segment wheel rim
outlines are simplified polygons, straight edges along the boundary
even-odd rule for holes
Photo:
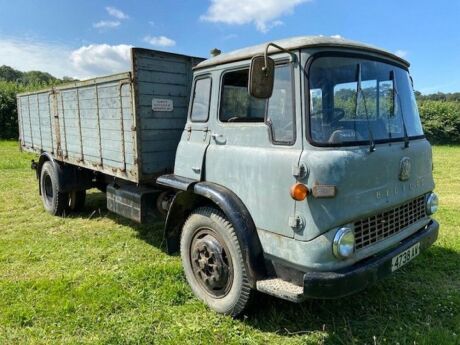
[[[233,271],[232,260],[229,251],[221,237],[217,233],[210,229],[198,229],[190,245],[191,261],[194,277],[208,294],[215,298],[221,298],[227,295],[232,285],[233,279]]]
[[[51,178],[49,174],[45,174],[43,181],[43,195],[46,203],[50,204],[52,202],[53,196],[54,195],[52,182]]]

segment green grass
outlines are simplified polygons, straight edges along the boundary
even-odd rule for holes
[[[65,218],[53,217],[44,212],[37,190],[37,183],[29,163],[34,156],[19,152],[17,142],[0,142],[0,344],[93,343],[149,343],[180,344],[184,343],[253,344],[261,343],[328,344],[460,344],[460,216],[460,147],[438,147],[434,149],[436,189],[440,196],[441,208],[436,218],[441,222],[440,238],[436,244],[412,263],[379,284],[348,298],[334,301],[311,301],[298,305],[262,295],[258,296],[244,317],[237,320],[215,314],[194,298],[184,278],[179,257],[165,255],[160,223],[153,226],[140,226],[108,213],[103,195],[95,192],[89,195],[85,213]]]

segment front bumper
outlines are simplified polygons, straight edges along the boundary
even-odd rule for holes
[[[375,282],[392,273],[391,268],[391,264],[392,258],[419,242],[420,242],[420,252],[431,246],[437,239],[439,229],[439,225],[436,221],[432,220],[426,226],[409,237],[401,241],[398,246],[382,254],[371,257],[361,261],[353,265],[334,272],[307,272],[304,276],[304,289],[303,298],[337,298],[349,295],[364,289]]]

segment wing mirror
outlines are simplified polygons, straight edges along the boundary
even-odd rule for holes
[[[273,91],[274,81],[274,74],[275,64],[274,60],[268,57],[260,56],[256,56],[251,60],[249,79],[249,94],[256,98],[262,99],[266,99],[271,97]]]
[[[268,43],[265,48],[264,55],[255,56],[251,61],[249,77],[248,90],[249,94],[255,98],[264,99],[270,98],[273,92],[275,64],[274,60],[268,57],[268,50],[270,46],[287,53],[291,55],[291,62],[296,62],[297,58],[295,54],[274,43]]]

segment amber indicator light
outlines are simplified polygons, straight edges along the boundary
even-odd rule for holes
[[[305,199],[308,195],[308,187],[305,185],[301,183],[295,183],[290,189],[290,194],[293,199],[297,201],[301,201]]]

